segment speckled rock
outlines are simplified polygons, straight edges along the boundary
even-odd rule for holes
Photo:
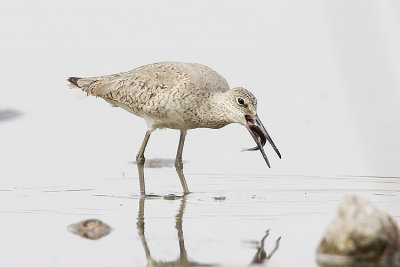
[[[76,234],[84,238],[95,240],[99,239],[109,234],[112,230],[112,228],[98,219],[90,219],[68,226],[68,230],[75,234]]]
[[[329,259],[334,259],[338,262],[342,261],[347,263],[362,262],[373,262],[383,264],[386,266],[400,266],[400,246],[399,231],[398,227],[392,218],[386,213],[374,207],[368,200],[350,194],[346,194],[340,203],[336,218],[333,221],[327,228],[324,236],[317,251],[319,263],[329,261]]]

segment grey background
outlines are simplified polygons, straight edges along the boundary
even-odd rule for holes
[[[202,63],[211,67],[224,76],[232,87],[244,86],[258,97],[258,113],[282,153],[282,160],[278,159],[271,149],[267,149],[273,169],[267,169],[259,152],[240,153],[240,149],[253,146],[253,141],[243,126],[231,125],[219,130],[204,129],[189,131],[184,151],[185,169],[190,190],[202,190],[200,183],[211,185],[215,179],[201,179],[208,175],[226,175],[225,180],[215,186],[222,191],[231,181],[229,177],[258,175],[309,176],[399,176],[400,150],[400,90],[400,1],[312,1],[49,1],[34,1],[8,1],[0,10],[1,47],[0,52],[0,110],[15,110],[23,114],[13,120],[0,121],[0,187],[7,190],[21,189],[13,195],[2,195],[10,201],[2,206],[3,215],[12,231],[2,233],[6,253],[15,253],[12,244],[16,247],[30,234],[20,234],[18,221],[27,221],[32,217],[17,217],[18,211],[45,209],[47,203],[54,203],[54,208],[68,213],[70,198],[60,198],[56,204],[51,197],[43,199],[37,194],[37,204],[28,207],[23,195],[36,195],[22,190],[73,185],[93,187],[97,180],[128,177],[135,180],[122,189],[132,194],[138,194],[136,167],[132,164],[146,129],[144,121],[120,109],[113,108],[100,99],[89,98],[77,90],[68,90],[65,79],[69,76],[93,76],[127,71],[141,65],[161,61],[181,61]],[[174,158],[179,136],[178,131],[164,130],[153,133],[146,154],[146,158]],[[165,175],[172,177],[170,187],[156,187],[156,180],[148,180],[149,186],[159,193],[181,191],[173,169],[148,172],[160,178]],[[34,248],[32,254],[37,263],[68,265],[68,254],[63,258],[52,254],[40,256]],[[105,192],[121,189],[115,184],[102,187]],[[316,243],[313,243],[305,259],[310,263]],[[255,185],[244,181],[239,188],[251,188]],[[297,180],[288,180],[286,186],[296,187]],[[17,257],[7,263],[27,263]],[[42,225],[47,219],[40,217],[34,226]],[[33,244],[41,238],[38,234],[30,239]],[[319,233],[328,220],[320,224]],[[301,183],[314,183],[304,178]],[[116,263],[126,264],[119,257]],[[329,186],[322,181],[320,187]],[[68,223],[59,217],[59,222]]]

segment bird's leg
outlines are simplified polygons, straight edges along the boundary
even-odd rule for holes
[[[144,172],[144,165],[145,161],[144,152],[151,134],[151,131],[147,130],[143,141],[139,151],[136,157],[136,161],[138,169],[139,179],[140,185],[140,189],[141,195],[145,195],[145,191]]]
[[[181,130],[180,135],[179,145],[178,148],[175,163],[176,170],[178,174],[179,178],[183,188],[184,194],[188,194],[189,192],[188,186],[187,186],[183,172],[183,168],[182,155],[185,138],[187,131],[185,130]]]

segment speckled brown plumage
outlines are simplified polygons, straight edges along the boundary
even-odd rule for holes
[[[220,128],[232,122],[225,112],[229,112],[221,101],[225,101],[224,93],[230,89],[226,80],[220,75],[209,67],[200,64],[172,62],[163,62],[143,66],[130,71],[117,74],[86,78],[79,78],[71,77],[70,82],[80,88],[88,94],[100,97],[115,106],[121,107],[128,111],[145,119],[150,129],[161,128],[185,129],[202,128]],[[256,104],[256,99],[243,88],[244,93]]]
[[[136,159],[138,167],[141,194],[145,195],[144,172],[144,152],[151,134],[156,128],[164,128],[179,129],[181,132],[175,166],[185,193],[189,192],[183,173],[182,152],[187,130],[197,128],[220,128],[232,123],[238,123],[244,125],[248,130],[257,144],[253,151],[259,148],[268,166],[270,166],[263,148],[267,139],[280,157],[279,152],[256,114],[257,100],[249,91],[240,87],[230,89],[226,80],[220,75],[209,67],[194,63],[168,62],[162,62],[143,66],[130,71],[117,74],[86,78],[71,77],[67,79],[70,83],[70,88],[78,88],[90,95],[100,97],[114,106],[120,107],[132,113],[145,119],[148,126],[147,131]]]

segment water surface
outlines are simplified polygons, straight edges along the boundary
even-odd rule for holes
[[[271,229],[270,237],[266,241],[266,250],[271,251],[278,236],[282,237],[280,247],[269,263],[270,266],[294,266],[299,262],[307,266],[315,266],[315,250],[326,226],[333,217],[338,203],[344,192],[352,192],[370,199],[374,204],[390,213],[397,222],[400,218],[400,182],[398,178],[367,177],[324,177],[217,174],[196,174],[188,172],[187,179],[193,193],[184,198],[169,200],[159,197],[143,199],[131,192],[138,188],[138,179],[128,178],[93,179],[91,187],[71,183],[53,187],[17,188],[3,188],[0,212],[5,219],[1,230],[3,263],[7,265],[25,265],[30,262],[61,266],[81,265],[98,266],[145,266],[147,251],[153,261],[175,261],[184,252],[189,260],[204,264],[216,264],[224,266],[242,266],[250,263],[257,250],[254,242],[260,240],[267,229]],[[110,225],[115,230],[98,241],[86,240],[67,231],[66,227],[73,222],[91,218],[98,218]],[[151,180],[147,188],[155,194],[172,193],[178,195],[180,190],[177,177],[172,169],[145,169]],[[26,257],[18,257],[18,251],[26,251]]]

